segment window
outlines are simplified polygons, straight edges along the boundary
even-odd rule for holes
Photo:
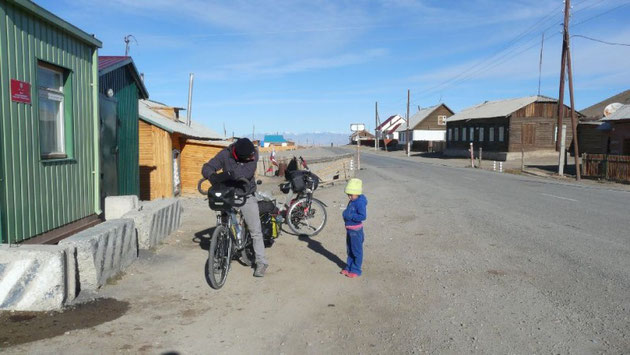
[[[38,66],[37,78],[38,86],[39,135],[41,156],[45,159],[67,158],[71,145],[71,125],[70,114],[72,105],[71,98],[66,97],[66,91],[71,92],[70,87],[66,88],[66,84],[69,84],[64,70],[60,68],[40,62]]]
[[[479,127],[479,133],[478,135],[479,139],[478,137],[479,142],[483,142],[484,140],[484,132],[485,128],[483,127]]]
[[[466,141],[466,129],[467,128],[463,127],[461,129],[461,137],[462,135],[461,139],[462,141]]]
[[[448,131],[447,135],[447,139],[448,141],[452,141],[452,128],[449,128]]]
[[[493,127],[489,127],[489,142],[494,142],[494,140],[495,128]]]
[[[446,125],[446,116],[444,115],[440,115],[437,117],[438,121],[438,125]]]
[[[470,127],[469,130],[469,141],[471,141],[471,143],[474,139],[474,127]]]
[[[454,131],[454,140],[457,141],[459,140],[459,128],[455,128]]]
[[[504,126],[500,126],[498,129],[498,140],[499,142],[503,142],[504,140]]]

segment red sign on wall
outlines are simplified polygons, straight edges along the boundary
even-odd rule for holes
[[[11,80],[11,100],[15,102],[25,103],[27,104],[31,104],[31,86],[29,83],[12,79]]]

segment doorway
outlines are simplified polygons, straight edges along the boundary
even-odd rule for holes
[[[99,101],[100,129],[100,148],[101,152],[100,157],[101,174],[100,178],[101,188],[101,205],[104,206],[104,201],[105,197],[118,195],[118,182],[117,165],[118,156],[117,133],[118,122],[117,109],[117,100],[100,94]]]

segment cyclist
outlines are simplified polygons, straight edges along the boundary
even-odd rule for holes
[[[252,142],[246,138],[241,138],[227,148],[220,152],[213,158],[203,165],[202,172],[203,177],[209,180],[212,185],[218,184],[245,178],[248,182],[247,190],[251,193],[246,199],[246,203],[240,209],[252,238],[255,255],[255,270],[253,275],[256,277],[263,277],[268,266],[268,263],[265,257],[265,248],[264,244],[257,200],[254,196],[256,189],[255,172],[256,172],[259,155]],[[221,174],[216,172],[222,170]]]

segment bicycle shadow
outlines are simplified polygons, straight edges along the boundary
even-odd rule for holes
[[[206,251],[208,251],[210,244],[210,240],[213,233],[216,228],[217,227],[211,227],[200,231],[199,231],[195,233],[193,238],[192,239],[193,242],[199,244],[200,248]]]
[[[330,261],[336,264],[340,268],[346,268],[346,262],[344,261],[335,254],[330,251],[325,247],[323,245],[320,241],[315,240],[304,234],[298,235],[298,240],[302,241],[306,243],[308,248],[321,255],[325,257]]]

